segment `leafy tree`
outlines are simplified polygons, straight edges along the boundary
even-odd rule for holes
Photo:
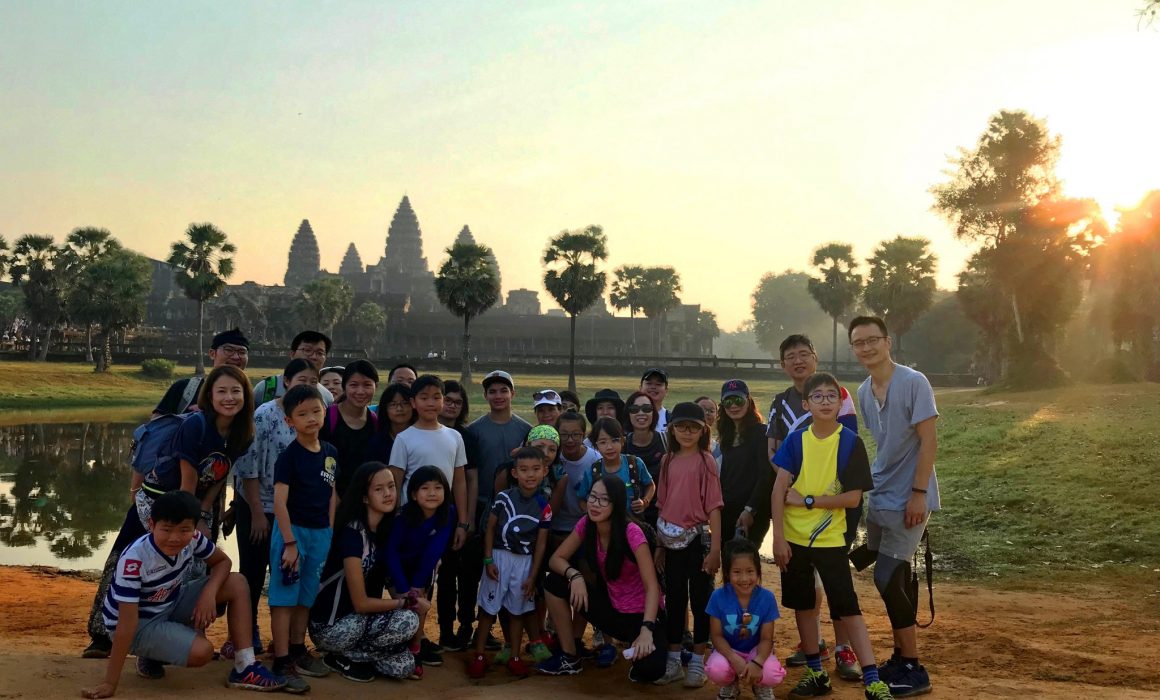
[[[372,355],[376,344],[386,326],[387,318],[385,311],[380,305],[368,301],[360,305],[355,311],[352,319],[356,327],[356,332],[361,342],[365,344]]]
[[[929,250],[930,243],[928,239],[899,236],[881,244],[867,261],[869,272],[863,296],[866,304],[874,313],[884,318],[896,338],[899,352],[903,351],[903,337],[912,327],[917,319],[930,308],[936,288],[934,276],[938,258]]]
[[[1094,284],[1111,299],[1100,306],[1116,345],[1129,345],[1132,357],[1150,378],[1158,376],[1155,337],[1160,324],[1160,304],[1156,297],[1156,290],[1160,288],[1160,189],[1148,194],[1137,208],[1122,212],[1117,233],[1109,241],[1096,272]]]
[[[67,260],[61,248],[57,247],[50,236],[27,234],[17,240],[13,248],[9,270],[12,281],[24,293],[24,304],[32,329],[33,342],[30,346],[30,359],[38,361],[46,360],[53,328],[67,318],[68,277]]]
[[[500,298],[500,279],[492,250],[487,246],[459,240],[445,251],[448,257],[440,267],[435,279],[435,287],[438,300],[454,315],[464,320],[462,350],[461,381],[467,387],[471,382],[470,325],[472,320],[492,307]]]
[[[666,266],[645,268],[641,277],[640,294],[640,306],[643,313],[649,318],[652,329],[652,352],[658,356],[662,351],[662,328],[667,313],[680,305],[681,301],[678,294],[682,289],[679,275],[672,267]]]
[[[575,349],[576,317],[595,303],[603,294],[606,283],[606,273],[597,269],[597,264],[606,260],[608,256],[606,236],[600,226],[591,225],[582,230],[564,231],[552,238],[543,256],[545,288],[570,317],[570,339],[569,390],[576,391],[575,370]]]
[[[991,383],[998,381],[1002,373],[1004,333],[1010,322],[1010,308],[1006,303],[1002,292],[998,287],[996,275],[990,270],[991,258],[988,251],[980,251],[972,256],[958,276],[958,286],[956,297],[964,314],[979,327],[980,339],[978,371]]]
[[[645,267],[638,265],[626,265],[618,268],[614,271],[615,278],[612,284],[609,300],[612,306],[618,310],[628,309],[630,313],[633,349],[634,354],[637,350],[637,341],[635,329],[635,315],[641,306],[641,289]]]
[[[175,268],[175,280],[186,296],[198,304],[198,347],[196,371],[198,375],[204,374],[203,334],[205,302],[221,293],[228,278],[233,275],[234,265],[232,256],[237,250],[228,240],[225,234],[210,223],[190,224],[185,234],[186,238],[172,244],[171,252],[167,262]]]
[[[22,315],[24,311],[22,296],[19,291],[8,289],[0,291],[0,334],[11,332],[18,317]]]
[[[304,285],[300,292],[296,301],[296,311],[299,318],[306,326],[325,328],[328,335],[333,335],[334,326],[349,313],[353,299],[353,292],[349,284],[342,277],[331,276],[314,279]]]
[[[856,270],[857,264],[854,258],[851,244],[829,243],[815,250],[812,260],[817,276],[809,279],[807,287],[810,295],[832,320],[832,361],[835,371],[837,367],[838,348],[837,333],[839,319],[856,305],[862,286],[862,277]]]
[[[935,295],[935,300],[930,309],[917,320],[907,336],[911,339],[907,360],[913,362],[926,373],[958,373],[979,372],[982,368],[974,356],[980,330],[965,314],[960,300],[954,292],[938,291]]]
[[[8,243],[6,239],[3,235],[0,235],[0,278],[7,274],[10,263],[10,253]]]
[[[815,338],[830,325],[824,322],[825,317],[818,314],[816,305],[808,290],[810,278],[807,274],[791,270],[780,274],[765,273],[751,295],[751,302],[753,330],[759,347],[776,357],[780,343],[788,335],[798,332]]]
[[[112,250],[120,248],[120,245],[107,229],[91,227],[75,228],[66,238],[65,249],[74,278],[82,275],[87,267]],[[86,329],[85,357],[88,362],[94,362],[92,351],[94,319],[85,317],[84,313],[77,313],[81,308],[90,307],[88,300],[81,298],[81,294],[74,287],[69,299],[70,317],[73,321],[85,323]]]
[[[81,318],[100,327],[99,345],[101,349],[95,368],[95,372],[107,372],[111,364],[111,339],[113,335],[139,323],[144,319],[146,302],[152,283],[151,267],[147,258],[117,246],[85,266],[78,277],[74,294],[74,305]]]
[[[717,320],[716,313],[710,310],[703,309],[698,312],[696,323],[696,337],[702,353],[713,354],[713,342],[721,336],[721,331]]]

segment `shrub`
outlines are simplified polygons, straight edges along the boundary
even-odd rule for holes
[[[161,379],[168,379],[172,377],[176,368],[176,362],[169,360],[158,358],[142,361],[141,370],[146,377]]]

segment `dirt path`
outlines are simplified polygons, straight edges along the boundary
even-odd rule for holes
[[[1127,588],[1089,587],[1064,593],[1030,593],[948,583],[937,588],[938,621],[921,636],[924,663],[930,668],[936,695],[946,698],[1151,698],[1160,697],[1160,614],[1154,585],[1134,584]],[[79,697],[79,688],[97,680],[103,671],[102,662],[81,660],[78,653],[85,644],[84,623],[95,584],[50,570],[0,567],[0,673],[0,698],[33,697],[40,699]],[[344,698],[356,693],[406,693],[408,700],[435,698],[509,699],[514,696],[505,672],[497,669],[479,684],[465,680],[463,654],[448,654],[444,667],[430,670],[423,682],[358,686],[336,677],[313,681],[312,698]],[[557,700],[636,694],[647,697],[677,696],[699,700],[712,700],[717,690],[708,686],[700,690],[632,686],[625,679],[626,666],[622,663],[610,670],[588,670],[574,678],[533,677],[519,682],[519,695],[550,696]],[[228,666],[223,661],[202,669],[171,669],[163,681],[145,682],[126,671],[117,697],[136,698],[204,698],[208,692],[218,697]],[[857,577],[877,651],[889,651],[889,626],[868,578]],[[792,621],[778,624],[777,647],[781,656],[797,641]],[[861,698],[860,686],[835,680],[835,698]],[[221,642],[225,627],[219,622],[211,631],[211,638]],[[791,687],[789,681],[775,691],[783,699]]]

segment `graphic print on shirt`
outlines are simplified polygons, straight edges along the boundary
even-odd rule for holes
[[[212,486],[226,477],[229,472],[231,465],[230,460],[224,454],[215,451],[211,453],[200,462],[198,470],[199,478],[199,483],[204,486]]]
[[[323,471],[322,469],[321,475],[324,481],[330,486],[334,486],[337,464],[335,457],[329,455],[325,457]]]
[[[750,621],[748,625],[742,625],[739,619],[743,616],[733,613],[725,614],[725,622],[724,629],[727,635],[734,638],[741,638],[740,631],[743,627],[748,629],[748,637],[756,637],[761,624],[761,619],[760,615],[750,614]]]

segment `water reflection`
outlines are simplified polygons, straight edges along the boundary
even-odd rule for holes
[[[71,561],[102,555],[109,533],[119,528],[129,502],[128,489],[130,480],[129,453],[135,423],[109,423],[84,422],[63,424],[34,424],[0,427],[0,546],[8,548],[46,548],[50,554],[40,558]]]

